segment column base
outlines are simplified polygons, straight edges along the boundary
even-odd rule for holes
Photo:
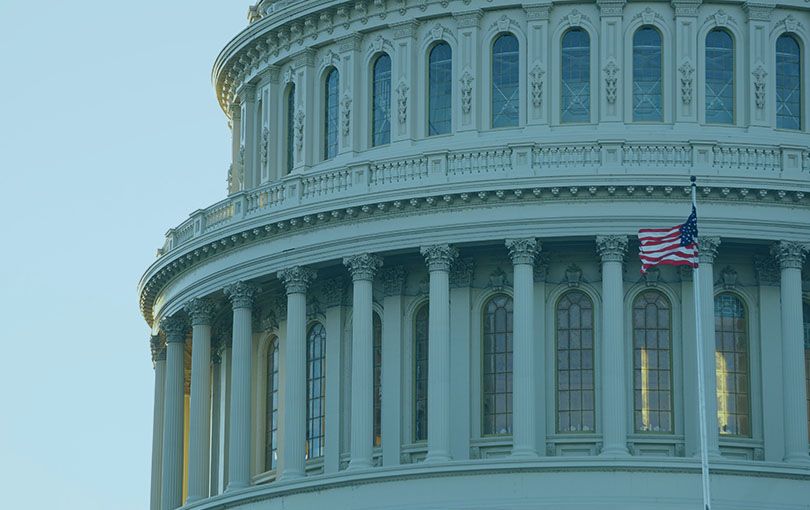
[[[229,482],[224,492],[229,493],[245,489],[247,489],[250,485],[246,483],[242,482]]]
[[[786,455],[783,460],[784,462],[804,467],[810,467],[810,455],[806,454],[798,453]]]
[[[425,463],[437,463],[450,462],[452,459],[448,451],[429,451],[427,455],[424,460]]]
[[[278,481],[291,481],[303,478],[305,477],[305,473],[303,471],[295,470],[286,471],[282,471],[281,475],[278,479]]]
[[[537,451],[530,447],[513,447],[510,457],[512,458],[527,459],[539,458]]]
[[[601,457],[631,457],[630,453],[626,447],[618,446],[610,446],[603,448],[599,455]]]
[[[368,470],[374,468],[373,463],[369,459],[363,458],[358,458],[356,459],[351,459],[347,468],[346,467],[346,471],[353,471]]]

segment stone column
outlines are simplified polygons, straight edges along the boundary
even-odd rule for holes
[[[714,280],[713,265],[720,243],[720,238],[700,236],[698,240],[699,261],[698,280],[693,285],[699,285],[701,303],[697,304],[701,318],[702,329],[701,333],[702,341],[701,350],[704,360],[704,378],[705,392],[703,396],[705,400],[707,440],[706,449],[711,457],[720,457],[719,444],[717,410],[716,379],[716,349],[714,317]]]
[[[231,393],[229,413],[230,417],[229,437],[228,482],[226,492],[247,488],[250,484],[250,446],[251,430],[250,426],[251,408],[250,404],[251,394],[252,310],[256,294],[258,290],[256,286],[240,281],[225,287],[224,292],[230,299],[233,309],[233,341],[231,367]]]
[[[160,326],[166,337],[166,368],[164,420],[161,483],[161,510],[174,510],[182,505],[183,483],[183,446],[184,390],[184,348],[187,329],[186,321],[180,317],[172,316],[163,319]]]
[[[785,451],[784,462],[810,464],[808,453],[808,435],[806,389],[806,383],[804,371],[804,347],[801,270],[806,254],[807,247],[802,243],[791,241],[781,241],[772,247],[772,252],[779,262],[781,273],[781,317],[782,339],[782,379],[784,406],[784,433]]]
[[[373,337],[372,304],[372,284],[375,273],[382,265],[382,259],[369,253],[347,257],[343,261],[352,275],[353,287],[352,344],[351,449],[350,470],[372,468],[373,430]]]
[[[157,335],[151,337],[150,344],[155,372],[155,385],[153,415],[153,431],[152,454],[150,510],[160,510],[162,453],[163,443],[164,409],[166,356],[165,342],[164,344]]]
[[[222,359],[219,347],[216,347],[211,356],[212,366],[211,374],[212,373],[211,418],[210,466],[209,496],[213,496],[219,493],[219,473],[221,461],[220,449],[221,441],[220,437],[222,429],[221,421],[223,416],[221,412],[223,386],[221,380],[221,375]]]
[[[623,299],[623,261],[627,246],[627,235],[608,235],[596,237],[597,248],[602,262],[602,323],[601,374],[602,387],[601,398],[603,446],[601,455],[622,456],[629,455],[627,448],[627,416],[626,387],[625,382],[628,378],[625,372],[624,330],[623,323],[624,312]]]
[[[315,272],[307,267],[296,266],[278,271],[278,277],[286,287],[287,297],[287,333],[285,341],[284,404],[282,425],[285,444],[281,454],[282,473],[280,479],[287,480],[303,477],[305,473],[306,419],[306,294],[308,286],[315,276]]]
[[[506,245],[513,263],[514,277],[513,290],[514,294],[513,337],[513,387],[512,400],[513,426],[512,430],[513,440],[512,457],[536,457],[535,388],[535,360],[533,339],[534,331],[534,261],[539,248],[535,238],[526,239],[506,239]]]
[[[243,189],[249,189],[258,185],[259,181],[255,162],[257,158],[256,123],[257,112],[256,107],[256,89],[255,85],[244,85],[238,92],[241,101],[243,128],[240,133],[241,143],[240,150],[244,152],[241,156],[242,161],[243,183]]]
[[[233,103],[229,105],[229,110],[231,119],[232,141],[232,158],[229,178],[228,181],[228,194],[235,193],[243,189],[242,176],[242,156],[243,154],[241,136],[241,105],[238,103]]]
[[[425,258],[430,274],[429,308],[428,395],[428,451],[425,462],[443,462],[451,460],[450,449],[450,339],[449,273],[451,264],[458,250],[446,244],[421,247],[421,253]]]
[[[382,269],[380,277],[383,283],[384,299],[382,327],[381,408],[381,442],[384,466],[399,465],[401,461],[402,425],[400,417],[402,402],[401,385],[402,369],[401,365],[402,349],[403,294],[407,274],[403,266]]]
[[[211,326],[213,319],[214,305],[210,301],[202,299],[193,299],[184,308],[191,319],[192,329],[192,352],[189,442],[189,466],[187,503],[207,498],[209,493],[209,478],[210,442],[211,376],[210,362],[211,358]]]

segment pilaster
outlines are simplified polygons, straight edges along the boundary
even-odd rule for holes
[[[403,293],[406,275],[405,269],[401,266],[381,269],[380,278],[383,283],[384,296],[383,300],[382,335],[381,399],[382,413],[381,424],[383,459],[383,466],[395,466],[400,464],[401,459],[402,427],[400,418],[402,405],[401,384],[401,360],[403,356],[402,334],[403,324]]]
[[[229,112],[231,117],[232,131],[232,158],[228,183],[228,194],[235,193],[244,189],[243,176],[243,168],[242,163],[244,152],[242,149],[242,109],[240,103],[232,103],[229,108]]]
[[[624,47],[623,10],[627,0],[598,0],[596,4],[600,7],[599,76],[598,84],[600,111],[599,121],[606,122],[617,122],[622,120],[624,94],[622,93],[624,89],[622,68],[631,64],[624,61]]]
[[[675,15],[675,43],[674,48],[675,64],[677,68],[677,76],[675,118],[675,122],[697,122],[697,97],[701,96],[696,89],[699,83],[704,81],[697,79],[697,21],[698,9],[703,0],[671,0]]]
[[[745,43],[747,47],[743,51],[748,57],[744,65],[743,73],[746,78],[740,87],[740,91],[747,99],[747,103],[745,110],[749,116],[747,120],[747,125],[766,127],[770,125],[772,98],[776,96],[772,85],[776,81],[767,78],[771,68],[770,21],[775,4],[768,2],[748,2],[742,4],[747,16],[747,35]]]
[[[253,85],[244,85],[240,91],[242,128],[240,131],[240,140],[241,149],[244,153],[241,155],[243,167],[242,170],[244,176],[243,183],[243,189],[249,189],[255,187],[259,184],[260,178],[258,164],[257,116],[258,116],[257,106],[256,87]]]
[[[300,52],[293,57],[294,79],[296,86],[295,97],[296,109],[294,113],[294,127],[293,142],[295,146],[293,170],[300,172],[320,160],[320,152],[322,145],[319,136],[321,126],[317,125],[316,102],[320,95],[315,66],[315,50],[307,49]]]
[[[393,34],[394,55],[392,55],[392,97],[393,101],[392,114],[392,129],[391,138],[392,142],[416,138],[416,128],[421,114],[415,111],[414,107],[417,90],[422,86],[418,81],[421,76],[417,69],[419,59],[416,54],[416,32],[419,25],[419,21],[406,21],[399,23],[392,24]]]
[[[527,21],[527,67],[530,89],[525,107],[527,113],[526,120],[527,125],[548,124],[548,114],[551,103],[549,99],[549,87],[545,85],[549,75],[549,50],[547,46],[549,37],[548,30],[549,13],[553,3],[549,1],[523,5]]]
[[[470,81],[472,98],[469,102],[469,108],[463,107],[460,112],[457,132],[471,131],[483,128],[483,125],[488,123],[482,118],[482,107],[484,94],[481,87],[489,81],[484,79],[485,70],[478,65],[482,58],[478,55],[479,43],[479,22],[484,12],[477,9],[453,14],[456,20],[459,56],[457,60],[460,70],[458,75],[462,80],[466,79]]]
[[[339,97],[339,153],[356,152],[362,148],[361,134],[365,129],[368,123],[362,119],[368,118],[360,114],[368,100],[364,100],[362,81],[363,77],[361,59],[361,44],[364,36],[358,34],[352,34],[339,40],[340,61],[338,65],[340,70]],[[344,130],[344,121],[348,123]]]

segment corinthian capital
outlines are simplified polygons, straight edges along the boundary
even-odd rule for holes
[[[316,273],[315,270],[301,266],[295,266],[280,270],[277,274],[278,278],[282,281],[285,286],[287,294],[300,293],[305,294],[309,285],[315,278]]]
[[[188,326],[187,322],[184,318],[174,315],[176,316],[167,317],[161,320],[160,325],[160,329],[164,332],[166,339],[166,343],[185,342],[186,335],[188,330]]]
[[[449,272],[452,261],[457,257],[458,253],[456,249],[447,244],[441,244],[421,248],[420,252],[424,257],[429,270],[430,271],[447,271]]]
[[[353,281],[373,280],[375,274],[380,267],[382,267],[383,262],[381,258],[372,254],[361,254],[347,257],[343,259],[343,263],[349,270],[352,276]]]
[[[259,289],[253,284],[241,281],[238,281],[225,287],[223,290],[225,294],[231,301],[233,308],[252,308],[257,293]]]
[[[184,305],[184,309],[190,317],[192,326],[203,325],[211,325],[213,321],[215,309],[214,303],[209,300],[200,298],[194,298]]]
[[[699,262],[702,263],[713,264],[719,248],[721,241],[719,237],[699,236],[698,239],[698,248]]]
[[[596,237],[597,250],[603,262],[623,262],[626,251],[627,251],[628,239],[626,235],[607,235]]]
[[[802,243],[794,241],[780,241],[771,246],[771,252],[778,262],[780,269],[801,269],[805,259],[808,246]]]
[[[166,359],[165,344],[162,340],[159,335],[153,335],[150,339],[150,346],[152,358],[153,363]]]
[[[536,257],[540,250],[539,244],[535,238],[527,238],[523,239],[507,239],[505,243],[512,261],[514,265],[521,264],[528,264],[533,265]]]

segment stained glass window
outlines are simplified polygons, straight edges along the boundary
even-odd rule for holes
[[[307,382],[306,445],[306,458],[315,458],[323,455],[324,439],[325,391],[325,365],[326,343],[326,330],[319,322],[310,328],[307,338]]]
[[[425,304],[420,307],[415,316],[414,328],[414,381],[415,385],[414,404],[414,441],[427,441],[428,382],[429,305]]]
[[[493,45],[492,50],[492,126],[494,128],[517,126],[519,119],[519,45],[516,37],[509,33],[498,36]]]
[[[722,124],[732,124],[734,120],[734,83],[733,79],[734,67],[734,51],[732,38],[729,33],[721,29],[714,29],[706,36],[706,55],[705,68],[706,78],[705,89],[706,97],[705,114],[707,123]]]
[[[556,312],[556,363],[557,385],[557,432],[594,432],[594,342],[593,305],[589,297],[580,291],[572,291],[565,294],[558,302]]]
[[[791,34],[783,34],[777,39],[776,46],[776,104],[777,126],[779,128],[798,130],[802,128],[801,115],[801,52],[799,44],[795,37]]]
[[[390,143],[391,95],[391,61],[389,55],[383,54],[376,58],[373,68],[373,77],[372,108],[373,112],[372,121],[372,146],[384,145]]]
[[[717,296],[714,301],[716,358],[717,406],[719,434],[723,435],[750,436],[749,385],[748,344],[746,314],[742,301],[734,295],[726,293]]]
[[[451,127],[452,99],[452,51],[448,43],[440,42],[433,47],[429,53],[428,88],[428,136],[450,133]]]
[[[579,27],[566,31],[562,39],[561,60],[561,123],[585,123],[590,121],[590,41],[588,33]]]
[[[381,378],[382,356],[382,329],[381,320],[378,314],[374,311],[373,316],[373,418],[373,422],[374,446],[381,446]]]
[[[512,434],[512,409],[513,327],[513,299],[505,295],[498,295],[489,300],[483,308],[483,392],[483,435]]]
[[[286,145],[285,149],[286,155],[286,173],[292,172],[294,164],[294,134],[295,100],[295,85],[291,85],[287,93],[286,116]]]
[[[329,159],[337,156],[338,146],[338,128],[339,100],[338,83],[339,79],[337,70],[333,68],[328,72],[325,82],[324,109],[324,150],[323,155],[324,159]]]
[[[660,292],[648,291],[638,296],[634,302],[632,314],[633,326],[634,409],[635,430],[642,432],[672,432],[672,388],[670,312],[669,302]]]
[[[652,27],[642,27],[634,33],[633,42],[633,121],[659,122],[663,121],[662,98],[662,45],[660,33]]]
[[[278,421],[278,372],[279,362],[278,339],[274,337],[270,342],[268,350],[267,359],[266,398],[266,436],[265,447],[266,451],[265,462],[265,470],[275,469],[277,465],[277,449],[278,445],[277,441]]]

